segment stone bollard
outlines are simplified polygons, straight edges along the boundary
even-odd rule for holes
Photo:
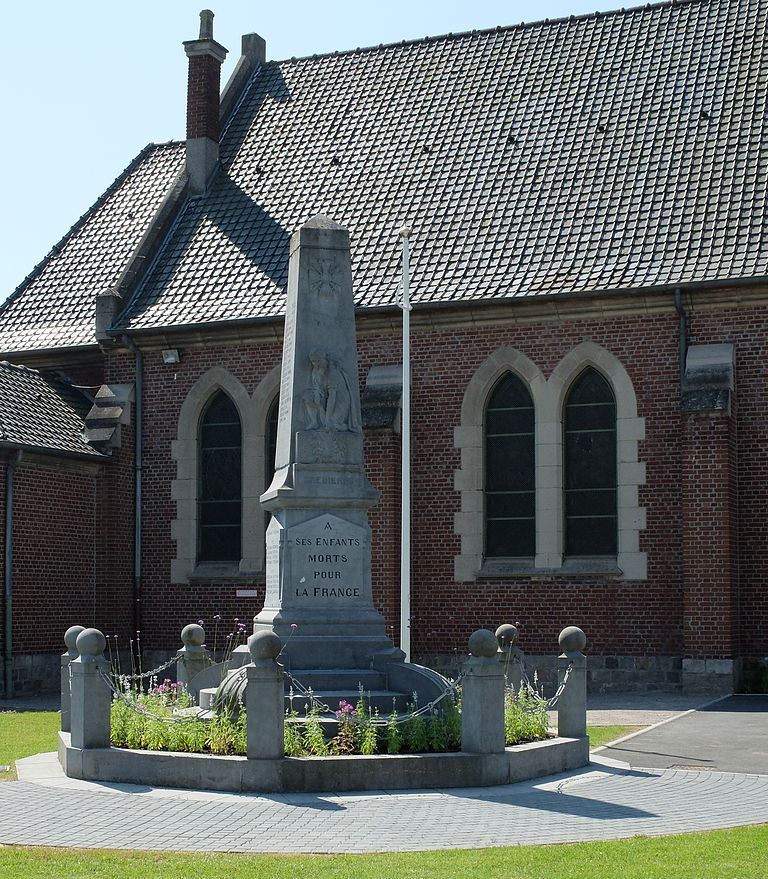
[[[71,732],[71,699],[70,676],[70,663],[77,658],[76,640],[79,634],[84,631],[84,627],[75,625],[70,627],[63,636],[67,651],[61,655],[60,664],[61,664],[60,681],[61,700],[60,727],[62,732]]]
[[[464,664],[464,676],[462,686],[461,751],[471,753],[488,754],[503,753],[505,746],[504,723],[504,672],[497,656],[498,642],[493,632],[480,628],[469,637],[469,648],[471,655]]]
[[[586,644],[586,635],[580,628],[572,626],[564,629],[559,635],[559,644],[563,652],[558,658],[558,686],[561,684],[569,666],[573,664],[566,687],[557,700],[558,720],[558,736],[573,738],[587,736],[586,711],[586,657],[582,652]]]
[[[189,690],[189,684],[195,676],[209,666],[212,662],[210,653],[203,645],[205,641],[205,632],[202,626],[195,624],[189,624],[181,630],[181,639],[184,646],[177,651],[177,682],[185,685]]]
[[[515,694],[519,693],[521,688],[524,663],[524,654],[519,645],[519,633],[517,628],[510,624],[504,624],[498,627],[495,634],[499,647],[497,654],[499,661],[502,665],[504,670],[506,685],[512,688]]]
[[[103,655],[106,644],[106,637],[96,628],[88,628],[79,633],[76,639],[76,646],[79,656],[70,663],[71,676],[71,745],[75,748],[105,748],[110,746],[110,717],[112,690],[103,675],[109,675],[111,667]]]
[[[284,755],[284,675],[282,667],[277,664],[276,660],[282,648],[281,639],[273,632],[264,629],[248,637],[248,645],[252,662],[245,667],[247,678],[245,705],[247,720],[247,759],[281,759]]]

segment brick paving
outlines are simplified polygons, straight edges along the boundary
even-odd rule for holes
[[[19,763],[20,777],[34,780],[0,784],[0,843],[114,849],[262,852],[367,852],[467,848],[623,838],[640,834],[652,836],[768,822],[768,776],[707,771],[663,770],[635,770],[612,761],[598,762],[584,770],[538,781],[491,788],[343,794],[257,795],[151,789],[146,787],[75,782],[56,775],[54,755],[42,755]]]

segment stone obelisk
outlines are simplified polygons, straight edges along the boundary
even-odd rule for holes
[[[292,668],[368,668],[374,656],[400,658],[386,634],[383,618],[373,606],[371,587],[371,547],[367,511],[379,497],[364,473],[355,325],[348,231],[329,219],[319,215],[298,229],[291,238],[289,272],[274,480],[260,501],[272,515],[267,531],[265,606],[254,620],[254,631],[269,628],[288,641],[285,652]]]

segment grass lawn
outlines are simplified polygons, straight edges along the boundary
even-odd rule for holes
[[[0,780],[14,780],[16,776],[14,764],[15,760],[43,752],[55,751],[57,747],[57,734],[60,723],[60,716],[58,711],[30,711],[24,712],[0,711],[0,766],[11,765],[10,772],[0,772]]]
[[[141,879],[308,879],[401,879],[509,879],[551,879],[566,876],[591,879],[701,879],[705,876],[726,879],[765,879],[768,853],[768,825],[678,836],[549,846],[391,854],[332,856],[287,856],[207,854],[199,855],[0,847],[0,876],[7,879]]]
[[[0,845],[0,878],[5,879],[129,879],[249,879],[373,879],[473,879],[478,876],[490,879],[513,876],[519,879],[550,879],[557,876],[573,875],[585,879],[702,879],[702,865],[706,865],[706,875],[730,879],[765,879],[768,856],[768,825],[678,836],[550,846],[368,855],[327,856],[323,855],[294,856],[207,854],[203,855],[51,849]],[[12,764],[17,758],[55,749],[59,712],[0,712],[0,764]],[[633,732],[638,727],[616,726],[589,727],[592,748]],[[0,779],[11,779],[16,775],[6,772]]]
[[[0,711],[0,766],[11,765],[10,772],[0,772],[0,781],[16,779],[14,764],[15,760],[43,752],[55,751],[57,747],[57,734],[59,727],[59,713],[52,711],[30,711],[24,712]],[[635,731],[640,727],[614,725],[612,726],[589,726],[588,731],[591,747],[595,748]]]
[[[642,726],[620,725],[608,725],[604,726],[589,726],[587,731],[590,739],[590,747],[593,749],[609,743],[642,729]]]

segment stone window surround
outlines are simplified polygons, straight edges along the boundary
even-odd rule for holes
[[[634,581],[647,580],[647,557],[639,548],[639,532],[645,528],[645,508],[639,506],[638,487],[645,483],[645,464],[638,460],[638,442],[645,438],[644,418],[637,416],[636,396],[629,376],[621,363],[611,352],[587,340],[573,348],[557,365],[548,380],[534,363],[522,353],[510,347],[499,348],[479,367],[467,386],[462,405],[460,426],[454,430],[454,446],[461,451],[461,468],[455,472],[454,486],[461,496],[461,508],[454,518],[454,531],[461,539],[461,551],[454,561],[455,579],[460,583],[484,578],[567,576],[593,574]],[[588,366],[592,366],[609,381],[616,399],[617,425],[617,489],[618,545],[616,559],[564,558],[562,413],[566,394],[573,380]],[[527,384],[535,406],[536,480],[536,556],[532,559],[484,560],[484,416],[487,399],[499,378],[507,372],[513,372]]]
[[[176,477],[171,484],[171,497],[176,503],[176,518],[171,521],[171,536],[176,544],[176,556],[171,562],[171,582],[175,584],[189,583],[193,579],[252,579],[263,575],[265,563],[264,526],[265,516],[258,499],[264,490],[267,420],[270,407],[279,391],[280,367],[276,366],[262,379],[251,396],[243,385],[223,367],[215,366],[205,372],[191,388],[181,407],[178,421],[177,438],[171,443],[171,456],[176,462]],[[242,426],[242,538],[243,556],[238,565],[215,563],[197,564],[198,470],[198,431],[201,414],[207,402],[216,391],[223,391],[232,399],[240,415]]]

